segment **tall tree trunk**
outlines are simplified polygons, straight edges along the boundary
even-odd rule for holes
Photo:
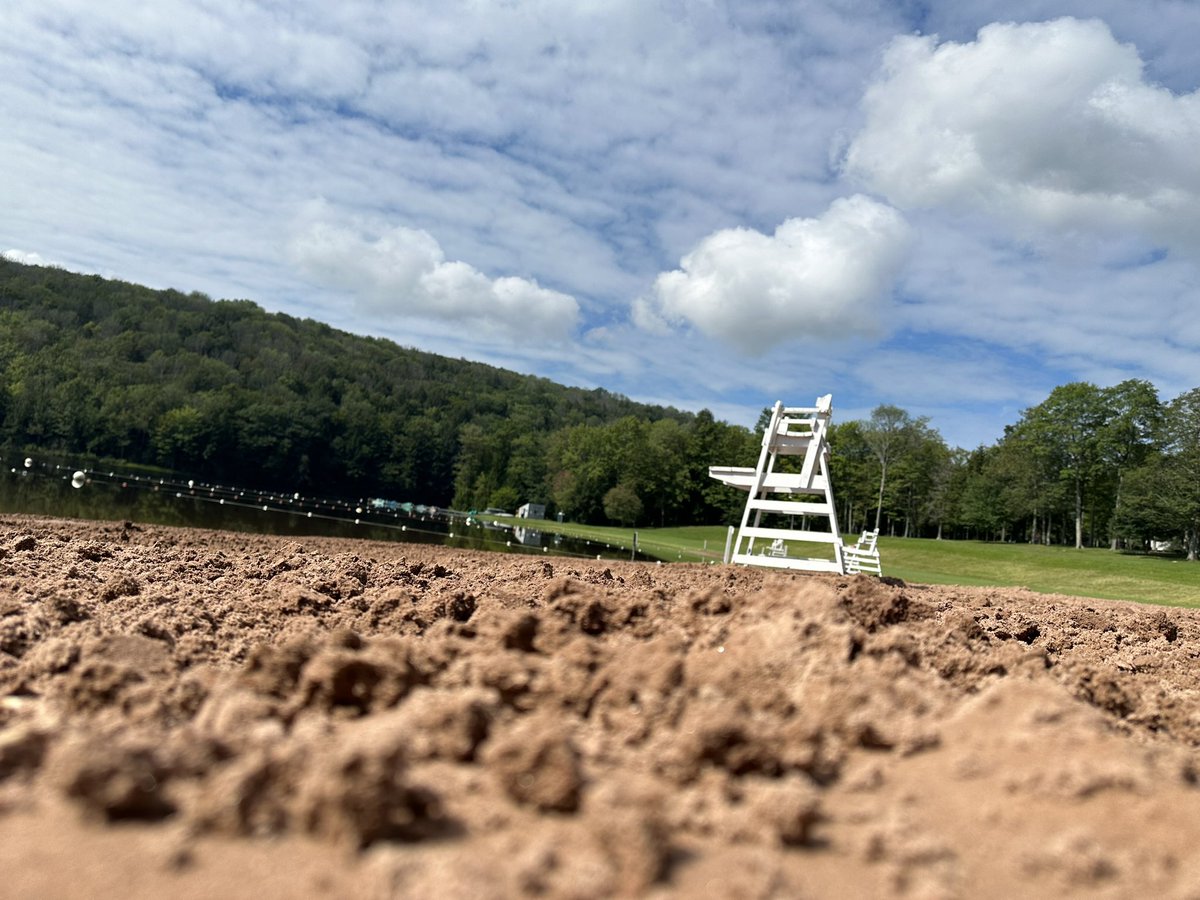
[[[875,522],[875,530],[878,531],[880,527],[882,506],[887,466],[885,462],[881,464],[881,477],[878,497],[878,501]]]
[[[1118,469],[1117,478],[1116,496],[1115,498],[1113,512],[1113,524],[1109,527],[1112,529],[1110,549],[1114,551],[1120,549],[1120,541],[1115,530],[1115,524],[1120,508],[1123,473]]]
[[[1075,484],[1075,549],[1083,549],[1083,524],[1082,501],[1082,479],[1076,479]]]

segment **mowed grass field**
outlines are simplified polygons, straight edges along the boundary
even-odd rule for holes
[[[1171,557],[1114,552],[1107,549],[1076,549],[1058,546],[881,537],[879,546],[884,574],[915,583],[1008,587],[1020,587],[1039,592],[1188,607],[1200,607],[1200,563]],[[639,558],[649,557],[669,562],[721,562],[727,534],[727,526],[696,526],[664,529],[637,529]],[[546,522],[538,525],[546,530],[631,549],[634,530]],[[793,544],[788,548],[791,556],[832,557],[828,546]],[[845,536],[846,543],[852,543],[858,536]]]
[[[911,582],[945,584],[1024,587],[1034,591],[1177,606],[1200,607],[1200,563],[1164,556],[1125,553],[1102,549],[989,543],[973,541],[940,541],[917,539],[881,538],[879,543],[884,572]]]

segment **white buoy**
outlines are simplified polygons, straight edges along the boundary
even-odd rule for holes
[[[24,461],[25,468],[30,468],[33,466],[33,462],[32,458],[26,458]]]
[[[73,488],[78,489],[82,488],[85,482],[85,473],[82,471],[75,471],[72,476],[71,484]]]

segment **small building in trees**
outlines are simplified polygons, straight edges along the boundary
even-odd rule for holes
[[[545,519],[546,506],[542,504],[528,502],[518,508],[516,514],[518,518],[539,519]]]

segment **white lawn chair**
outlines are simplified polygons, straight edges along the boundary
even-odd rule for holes
[[[844,547],[842,551],[846,574],[868,573],[877,575],[881,575],[881,566],[879,554],[876,544],[878,536],[878,530],[863,531],[857,543],[853,545]]]

